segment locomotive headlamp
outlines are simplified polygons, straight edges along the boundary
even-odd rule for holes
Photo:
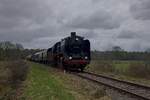
[[[77,41],[80,39],[76,38],[76,42]]]
[[[71,60],[72,58],[70,55],[69,59]]]
[[[87,55],[86,57],[85,55],[85,59],[88,59]]]

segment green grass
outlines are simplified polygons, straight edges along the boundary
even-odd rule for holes
[[[123,73],[123,74],[127,72],[129,70],[130,64],[138,64],[136,63],[140,64],[144,64],[143,63],[142,61],[112,61],[112,65],[114,66],[112,66],[115,71],[119,73]],[[107,63],[109,63],[108,61]]]
[[[105,72],[110,72],[111,71],[115,73],[121,73],[122,74],[127,72],[130,66],[130,64],[143,64],[143,62],[141,61],[104,61],[95,60],[91,61],[91,64],[90,64],[88,69],[90,70],[97,71],[102,72],[100,71]]]
[[[129,61],[123,61],[125,62],[121,61],[115,62],[114,60],[113,65],[113,66],[117,71],[125,73],[123,72],[126,72],[128,70],[130,63]]]
[[[28,77],[25,83],[26,85],[26,87],[23,94],[22,98],[26,99],[27,100],[74,100],[74,96],[65,88],[61,82],[62,81],[60,81],[51,74],[50,73],[49,68],[45,66],[40,64],[30,63],[31,67],[30,66],[30,71],[28,75]]]

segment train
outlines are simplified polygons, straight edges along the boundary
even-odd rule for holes
[[[54,44],[52,47],[42,51],[36,53],[28,56],[28,59],[32,61],[48,64],[54,64],[52,65],[57,66],[62,69],[69,70],[78,70],[83,71],[88,64],[90,64],[91,58],[90,45],[90,41],[88,39],[84,39],[84,37],[76,35],[76,32],[71,32],[71,36],[69,36]]]

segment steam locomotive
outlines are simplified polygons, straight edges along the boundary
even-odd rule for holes
[[[84,37],[78,36],[77,37],[76,32],[71,32],[71,36],[65,38],[58,42],[53,46],[50,48],[46,50],[41,51],[34,54],[29,57],[28,58],[32,61],[48,64],[52,64],[56,66],[58,66],[63,69],[69,70],[71,69],[75,70],[79,70],[83,71],[88,64],[89,64],[91,59],[90,48],[90,41],[86,39],[82,38]]]

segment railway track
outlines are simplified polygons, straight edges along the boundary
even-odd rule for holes
[[[124,81],[117,79],[102,75],[100,75],[88,72],[83,72],[85,73],[72,73],[75,75],[80,77],[91,81],[96,83],[104,85],[111,88],[116,89],[120,91],[122,91],[131,95],[134,95],[135,96],[139,99],[146,100],[150,100],[150,86],[147,86],[143,85],[130,82],[126,81]]]

